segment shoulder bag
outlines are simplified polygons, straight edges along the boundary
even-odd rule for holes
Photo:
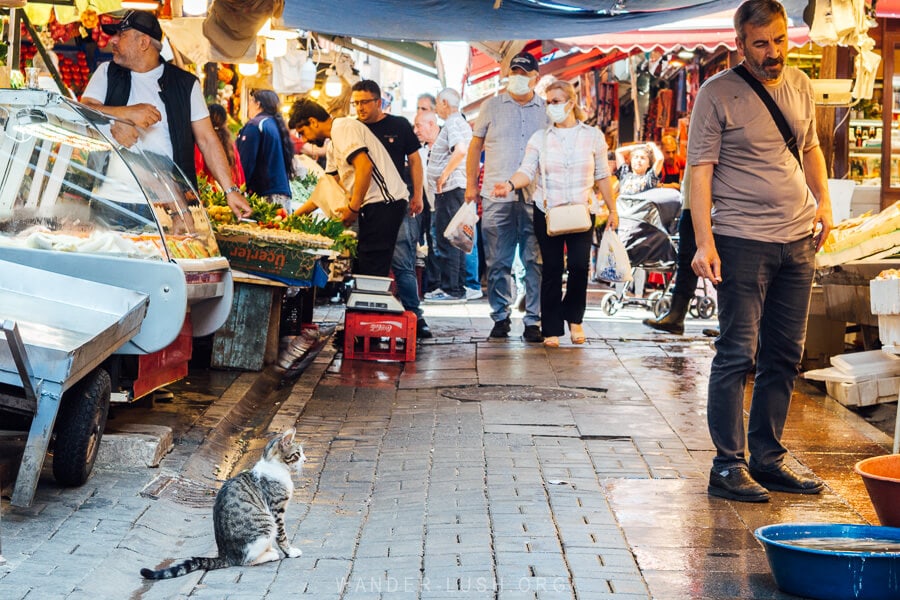
[[[783,114],[771,96],[764,88],[763,84],[750,73],[743,64],[739,64],[731,69],[748,84],[759,97],[765,105],[773,119],[787,146],[799,164],[802,171],[803,166],[796,139]]]
[[[568,203],[548,208],[547,198],[546,167],[544,159],[547,155],[547,142],[551,129],[547,129],[545,133],[543,144],[543,151],[539,165],[541,171],[543,199],[546,222],[546,229],[548,236],[555,236],[588,231],[593,227],[593,219],[588,205],[580,203]]]

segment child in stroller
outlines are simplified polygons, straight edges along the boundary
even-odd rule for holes
[[[647,297],[640,293],[635,294],[635,282],[616,284],[616,290],[608,293],[601,302],[601,307],[605,314],[612,315],[625,305],[633,305],[657,311],[657,305],[667,296],[675,268],[677,249],[673,240],[681,207],[680,193],[672,188],[652,188],[636,194],[619,196],[617,203],[620,221],[618,234],[626,249],[633,271],[640,268],[648,272],[662,273],[665,283],[665,290],[654,292]]]

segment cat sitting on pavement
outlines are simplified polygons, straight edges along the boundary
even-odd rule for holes
[[[214,529],[218,552],[217,557],[195,557],[161,570],[141,569],[140,574],[147,579],[164,579],[182,576],[197,570],[209,570],[241,565],[252,566],[279,559],[279,554],[275,547],[275,543],[287,557],[294,558],[301,556],[301,550],[288,544],[284,526],[284,515],[294,489],[291,477],[293,472],[299,473],[306,459],[301,444],[294,442],[295,430],[290,429],[268,443],[261,458],[250,471],[245,470],[226,481],[216,496],[213,509]]]

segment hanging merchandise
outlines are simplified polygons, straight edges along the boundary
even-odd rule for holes
[[[874,50],[875,42],[867,33],[870,26],[865,0],[815,0],[815,8],[809,36],[812,41],[822,46],[849,46],[858,50],[855,61],[856,79],[851,96],[857,100],[871,98],[874,92],[874,85],[881,58]]]

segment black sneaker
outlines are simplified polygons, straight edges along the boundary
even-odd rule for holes
[[[819,480],[802,476],[783,464],[771,470],[751,469],[750,474],[758,483],[768,490],[802,494],[819,494],[824,488],[824,484]]]
[[[742,466],[737,466],[719,472],[714,466],[710,473],[708,489],[708,495],[720,497],[743,502],[766,502],[770,499],[768,492],[752,478],[747,468]]]
[[[495,322],[493,327],[488,337],[495,338],[507,338],[511,328],[511,322],[509,318],[508,318]]]
[[[540,343],[544,341],[544,338],[541,333],[539,326],[535,325],[529,325],[525,327],[523,333],[523,338],[526,342],[535,343]]]
[[[417,339],[430,339],[434,337],[425,319],[421,318],[417,320],[416,334],[417,332]]]

